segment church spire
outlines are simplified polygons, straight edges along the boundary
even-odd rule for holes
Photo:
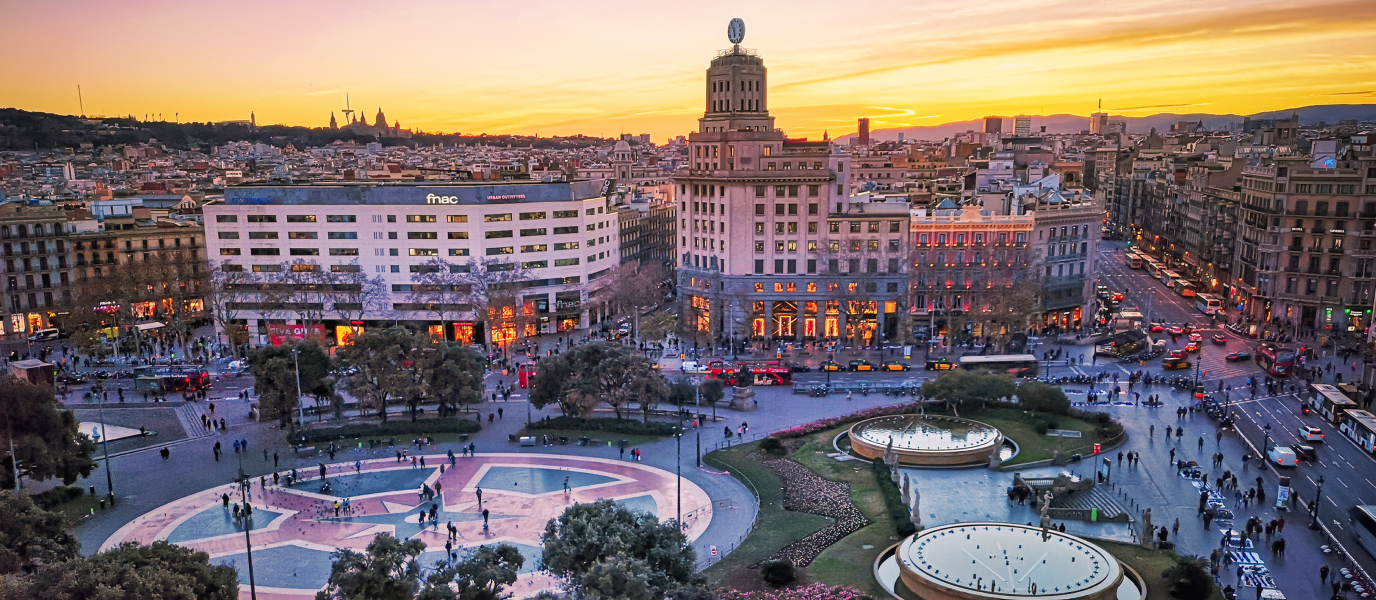
[[[330,119],[329,124],[330,129],[337,129],[338,127],[337,121],[334,113],[332,111]]]

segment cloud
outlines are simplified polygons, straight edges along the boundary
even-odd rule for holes
[[[1363,91],[1338,92],[1334,93],[1320,94],[1323,96],[1336,96],[1359,95],[1376,95],[1376,90],[1367,90]]]
[[[1184,108],[1198,106],[1205,106],[1213,103],[1207,102],[1202,102],[1200,103],[1174,104],[1165,104],[1138,106],[1132,107],[1117,108],[1111,110],[1126,111],[1148,110],[1157,109]]]

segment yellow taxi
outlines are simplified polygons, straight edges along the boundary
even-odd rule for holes
[[[843,370],[842,366],[838,363],[834,361],[825,361],[821,363],[820,368],[821,371],[841,371]]]

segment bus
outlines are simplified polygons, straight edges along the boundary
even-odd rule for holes
[[[1349,520],[1352,534],[1359,544],[1375,557],[1376,555],[1376,505],[1363,505],[1353,505],[1349,510]]]
[[[537,374],[536,363],[523,363],[518,365],[517,371],[518,375],[518,386],[521,388],[528,388],[530,383]]]
[[[981,369],[1004,373],[1017,377],[1032,377],[1037,375],[1040,367],[1039,361],[1034,355],[1026,354],[1018,354],[1016,355],[1000,355],[964,356],[960,358],[959,364],[961,369]]]
[[[732,386],[742,385],[741,377],[742,373],[748,371],[750,378],[749,384],[758,386],[779,385],[790,385],[792,381],[792,374],[790,369],[786,366],[759,364],[742,363],[735,366],[721,364],[709,367],[708,377],[721,380],[725,385]]]
[[[1153,278],[1158,278],[1163,268],[1159,262],[1151,259],[1146,259],[1145,261],[1147,273]]]
[[[1366,452],[1376,454],[1376,416],[1365,410],[1352,409],[1345,411],[1339,430],[1342,434],[1350,439]]]
[[[1177,279],[1172,282],[1174,290],[1182,297],[1193,297],[1197,296],[1196,287],[1194,284],[1184,279]]]
[[[1218,314],[1222,314],[1224,310],[1223,308],[1222,299],[1218,296],[1211,294],[1199,294],[1196,298],[1196,308],[1205,315]]]
[[[1127,266],[1131,269],[1142,269],[1144,263],[1143,258],[1137,253],[1129,251],[1125,257]]]
[[[1287,348],[1273,342],[1262,342],[1258,346],[1254,361],[1270,375],[1280,377],[1289,376],[1294,365],[1296,355],[1293,349]]]
[[[1331,423],[1337,425],[1345,413],[1350,410],[1356,409],[1360,406],[1335,386],[1329,384],[1315,383],[1310,385],[1304,403]]]
[[[208,372],[202,367],[194,365],[154,365],[156,366],[135,367],[134,374],[135,383],[134,392],[160,394],[203,391],[211,386],[211,378]]]
[[[1172,287],[1172,283],[1177,280],[1182,279],[1182,276],[1178,273],[1172,270],[1166,269],[1162,269],[1158,277],[1160,281],[1166,284],[1168,288]]]

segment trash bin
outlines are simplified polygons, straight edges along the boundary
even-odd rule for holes
[[[468,441],[469,439],[469,434],[464,433],[466,434],[460,434],[460,441]]]

